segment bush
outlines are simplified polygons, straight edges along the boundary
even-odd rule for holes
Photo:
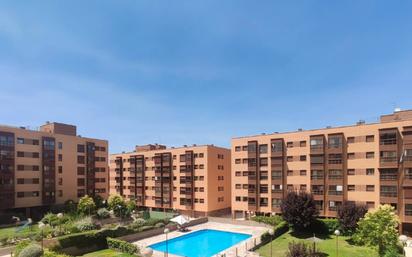
[[[284,220],[288,222],[294,229],[301,229],[305,230],[309,228],[316,220],[318,213],[315,202],[312,195],[305,192],[298,193],[294,192],[289,192],[281,204],[282,216]]]
[[[263,233],[261,237],[261,241],[264,243],[266,243],[276,238],[285,233],[289,230],[289,226],[287,222],[283,221],[280,222],[280,223],[273,228],[274,232],[274,235],[272,236],[267,232]]]
[[[144,219],[140,218],[139,218],[135,220],[132,225],[138,227],[139,227],[143,226],[146,222]]]
[[[162,222],[160,222],[154,225],[156,226],[154,227],[159,228],[163,227],[166,225]]]
[[[97,230],[83,232],[75,234],[67,235],[58,238],[58,244],[55,249],[64,248],[75,246],[81,248],[89,246],[94,245],[101,249],[107,248],[107,244],[106,239],[108,236],[113,238],[123,236],[134,233],[136,232],[125,227],[119,226],[113,229],[104,229],[96,231]]]
[[[138,253],[139,251],[138,247],[136,245],[129,243],[125,241],[112,238],[107,238],[107,242],[108,248],[120,251],[120,252],[130,254],[132,255]]]
[[[110,212],[105,208],[100,208],[99,210],[98,208],[97,215],[98,219],[106,219],[110,217]]]
[[[58,225],[60,222],[60,221],[56,214],[51,213],[47,213],[42,219],[41,222],[45,223],[43,224],[48,224],[53,227]]]
[[[315,250],[313,247],[302,242],[290,242],[288,246],[288,250],[286,253],[286,257],[312,257],[316,256],[315,251]]]
[[[356,230],[358,221],[367,213],[367,207],[364,205],[356,205],[355,203],[351,202],[344,202],[340,207],[338,210],[337,216],[340,224],[340,226],[345,234],[351,234]]]
[[[41,257],[43,253],[42,247],[36,244],[31,244],[27,246],[19,253],[18,257]]]
[[[16,246],[14,250],[14,256],[17,256],[18,257],[21,251],[29,245],[31,244],[30,240],[24,240],[20,242],[16,245]]]
[[[282,217],[280,216],[275,215],[273,216],[258,216],[252,217],[252,220],[257,222],[262,223],[268,224],[274,226],[275,226],[281,222],[282,222]]]
[[[43,257],[70,257],[69,255],[58,253],[55,252],[47,249],[46,248],[42,256]]]
[[[393,247],[392,247],[388,249],[387,249],[384,255],[384,257],[399,257],[399,252],[397,248]]]
[[[84,232],[82,231],[87,231],[96,229],[96,225],[93,222],[91,217],[89,216],[84,218],[83,218],[75,222],[74,225],[79,231]]]
[[[333,218],[328,218],[330,219],[318,219],[318,222],[316,222],[313,229],[315,233],[316,232],[326,234],[333,234],[335,230],[339,230],[340,229],[340,225],[338,220]],[[316,227],[321,228],[322,228],[322,231],[316,231]]]

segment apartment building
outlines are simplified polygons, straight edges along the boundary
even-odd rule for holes
[[[136,146],[135,151],[127,153],[115,154],[110,155],[110,194],[119,194],[129,199],[134,199],[139,207],[145,207],[155,210],[176,210],[184,214],[192,216],[218,215],[226,213],[230,215],[231,193],[231,185],[230,181],[231,173],[230,150],[212,145],[192,146],[187,146],[176,148],[167,148],[161,144]]]
[[[255,214],[269,214],[280,213],[280,205],[282,200],[289,191],[306,191],[312,193],[321,215],[325,217],[335,217],[339,206],[345,201],[351,201],[364,204],[371,208],[376,207],[380,204],[390,204],[395,207],[402,222],[402,229],[412,232],[412,110],[395,112],[389,115],[383,115],[378,123],[368,124],[359,121],[356,125],[312,130],[300,130],[293,132],[266,134],[232,139],[232,217],[248,217]]]
[[[35,130],[31,130],[21,127],[0,126],[0,210],[20,208],[26,208],[28,212],[31,207],[48,206],[65,203],[68,199],[76,202],[81,197],[87,194],[92,196],[96,194],[106,198],[108,194],[108,141],[82,137],[77,135],[76,126],[58,123],[48,123]]]

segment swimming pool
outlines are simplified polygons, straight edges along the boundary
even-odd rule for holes
[[[168,240],[167,247],[169,253],[181,256],[190,257],[210,257],[234,245],[251,237],[252,236],[248,234],[236,233],[209,229],[205,229],[194,232],[178,237]],[[158,243],[148,246],[156,251],[166,252],[166,240]]]

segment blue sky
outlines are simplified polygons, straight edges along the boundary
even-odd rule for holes
[[[160,143],[172,146],[196,143],[229,146],[231,137],[254,134],[350,124],[360,119],[376,121],[380,113],[391,113],[395,106],[405,109],[412,108],[412,1],[292,1],[245,1],[239,0],[123,1],[0,1],[0,124],[38,126],[48,120],[76,124],[81,135],[109,139],[111,152],[130,151],[135,144]]]

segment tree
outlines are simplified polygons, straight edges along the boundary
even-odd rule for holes
[[[316,207],[315,202],[312,195],[305,192],[298,193],[294,192],[289,192],[281,204],[282,217],[286,221],[295,229],[307,229],[315,222],[318,215],[318,211]]]
[[[399,219],[395,212],[394,206],[386,205],[380,205],[375,211],[369,212],[358,223],[358,227],[353,237],[354,241],[357,243],[373,247],[377,247],[380,255],[383,255],[387,249],[395,248],[398,242],[398,231]]]
[[[122,196],[118,195],[111,195],[108,199],[108,205],[109,209],[113,211],[116,217],[123,217],[126,215],[127,209],[126,203]]]
[[[92,198],[87,195],[84,195],[79,201],[77,208],[78,212],[82,214],[86,214],[91,215],[96,210],[96,206]]]
[[[340,226],[345,233],[349,233],[350,234],[354,232],[357,227],[357,224],[360,219],[364,217],[364,216],[367,212],[367,207],[364,205],[356,205],[355,203],[351,202],[344,202],[340,208],[338,208],[338,212],[337,214]]]

